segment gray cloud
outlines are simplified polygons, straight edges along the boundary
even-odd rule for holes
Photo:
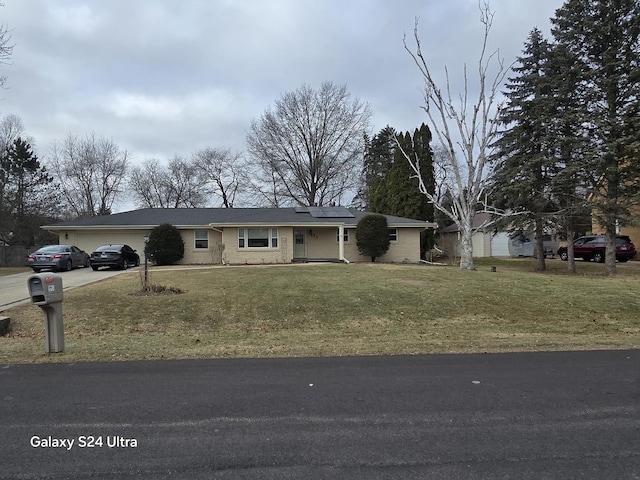
[[[15,46],[12,64],[1,67],[8,80],[0,105],[0,114],[20,115],[41,156],[45,156],[52,142],[70,132],[78,136],[91,132],[111,138],[131,153],[136,162],[152,157],[164,160],[176,154],[187,156],[205,145],[243,151],[247,128],[284,92],[293,90],[305,83],[315,87],[325,80],[347,85],[352,94],[370,103],[375,114],[373,132],[388,124],[402,131],[415,128],[426,119],[422,110],[421,77],[402,45],[403,34],[412,35],[414,17],[420,17],[420,37],[434,71],[442,72],[446,64],[459,86],[463,63],[475,66],[482,32],[476,0],[404,0],[397,2],[378,0],[337,1],[289,0],[135,0],[5,0],[0,19],[11,30]],[[490,47],[501,52],[508,64],[520,53],[529,31],[536,25],[547,35],[549,19],[562,4],[561,0],[491,0],[495,15]]]

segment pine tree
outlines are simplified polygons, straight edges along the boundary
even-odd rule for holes
[[[553,151],[553,141],[549,134],[549,127],[554,115],[554,103],[552,99],[546,69],[550,54],[550,47],[539,30],[534,29],[530,34],[522,56],[518,58],[517,63],[512,69],[516,75],[508,79],[505,95],[508,101],[499,116],[500,123],[506,127],[495,144],[497,162],[492,180],[493,193],[492,198],[497,205],[513,213],[509,218],[513,225],[521,227],[532,222],[535,227],[537,246],[537,269],[541,271],[546,269],[543,251],[543,232],[546,221],[558,210],[551,187],[552,181],[556,173],[556,166]]]
[[[45,167],[41,165],[30,144],[18,136],[10,145],[0,158],[0,238],[6,241],[11,237],[10,242],[30,246],[35,244],[38,237],[42,236],[40,225],[45,221],[55,216],[59,202],[58,189],[53,187],[53,179],[49,174]]]
[[[640,122],[640,2],[636,0],[567,0],[552,19],[552,33],[557,42],[576,58],[582,68],[580,108],[585,119],[589,119],[588,132],[589,143],[585,160],[597,179],[597,183],[590,193],[594,217],[604,230],[607,238],[605,258],[606,268],[609,274],[616,274],[615,255],[615,237],[618,226],[632,224],[631,208],[639,203],[640,183],[640,164],[638,157]]]
[[[594,182],[593,176],[585,160],[585,154],[588,137],[584,127],[588,122],[580,108],[582,95],[580,79],[583,73],[580,63],[563,45],[553,44],[546,68],[549,90],[549,96],[552,100],[552,109],[555,113],[548,125],[548,133],[556,161],[556,172],[551,186],[558,209],[556,220],[559,227],[564,230],[568,245],[568,271],[576,273],[575,261],[573,253],[573,239],[580,234],[591,231],[591,215],[588,203],[587,194]]]

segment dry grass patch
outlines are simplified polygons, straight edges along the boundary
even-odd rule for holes
[[[640,348],[640,312],[639,269],[624,264],[620,276],[611,279],[594,272],[587,275],[543,274],[532,273],[530,260],[498,263],[496,273],[490,273],[489,264],[479,263],[477,272],[461,272],[455,267],[374,264],[243,267],[154,271],[154,282],[183,291],[181,295],[131,295],[141,288],[136,274],[132,272],[65,293],[64,311],[66,348],[63,354],[45,355],[42,314],[37,307],[23,306],[11,309],[13,328],[10,337],[0,338],[0,363],[176,358],[251,357],[438,353],[443,352],[492,352],[563,349]]]
[[[0,277],[5,276],[21,273],[31,272],[33,270],[32,269],[25,267],[1,267],[0,270]]]

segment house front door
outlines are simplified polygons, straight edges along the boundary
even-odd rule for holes
[[[306,231],[297,229],[294,232],[294,244],[293,257],[297,259],[300,258],[307,258],[307,252]]]

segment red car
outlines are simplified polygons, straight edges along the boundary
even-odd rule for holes
[[[573,242],[574,254],[574,258],[581,258],[586,261],[593,260],[598,263],[604,262],[605,258],[605,250],[606,240],[604,235],[592,235],[580,237]],[[626,262],[631,259],[636,255],[636,250],[634,245],[628,236],[616,236],[616,259],[620,262]],[[568,261],[567,247],[563,246],[558,249],[557,253],[563,261]]]

